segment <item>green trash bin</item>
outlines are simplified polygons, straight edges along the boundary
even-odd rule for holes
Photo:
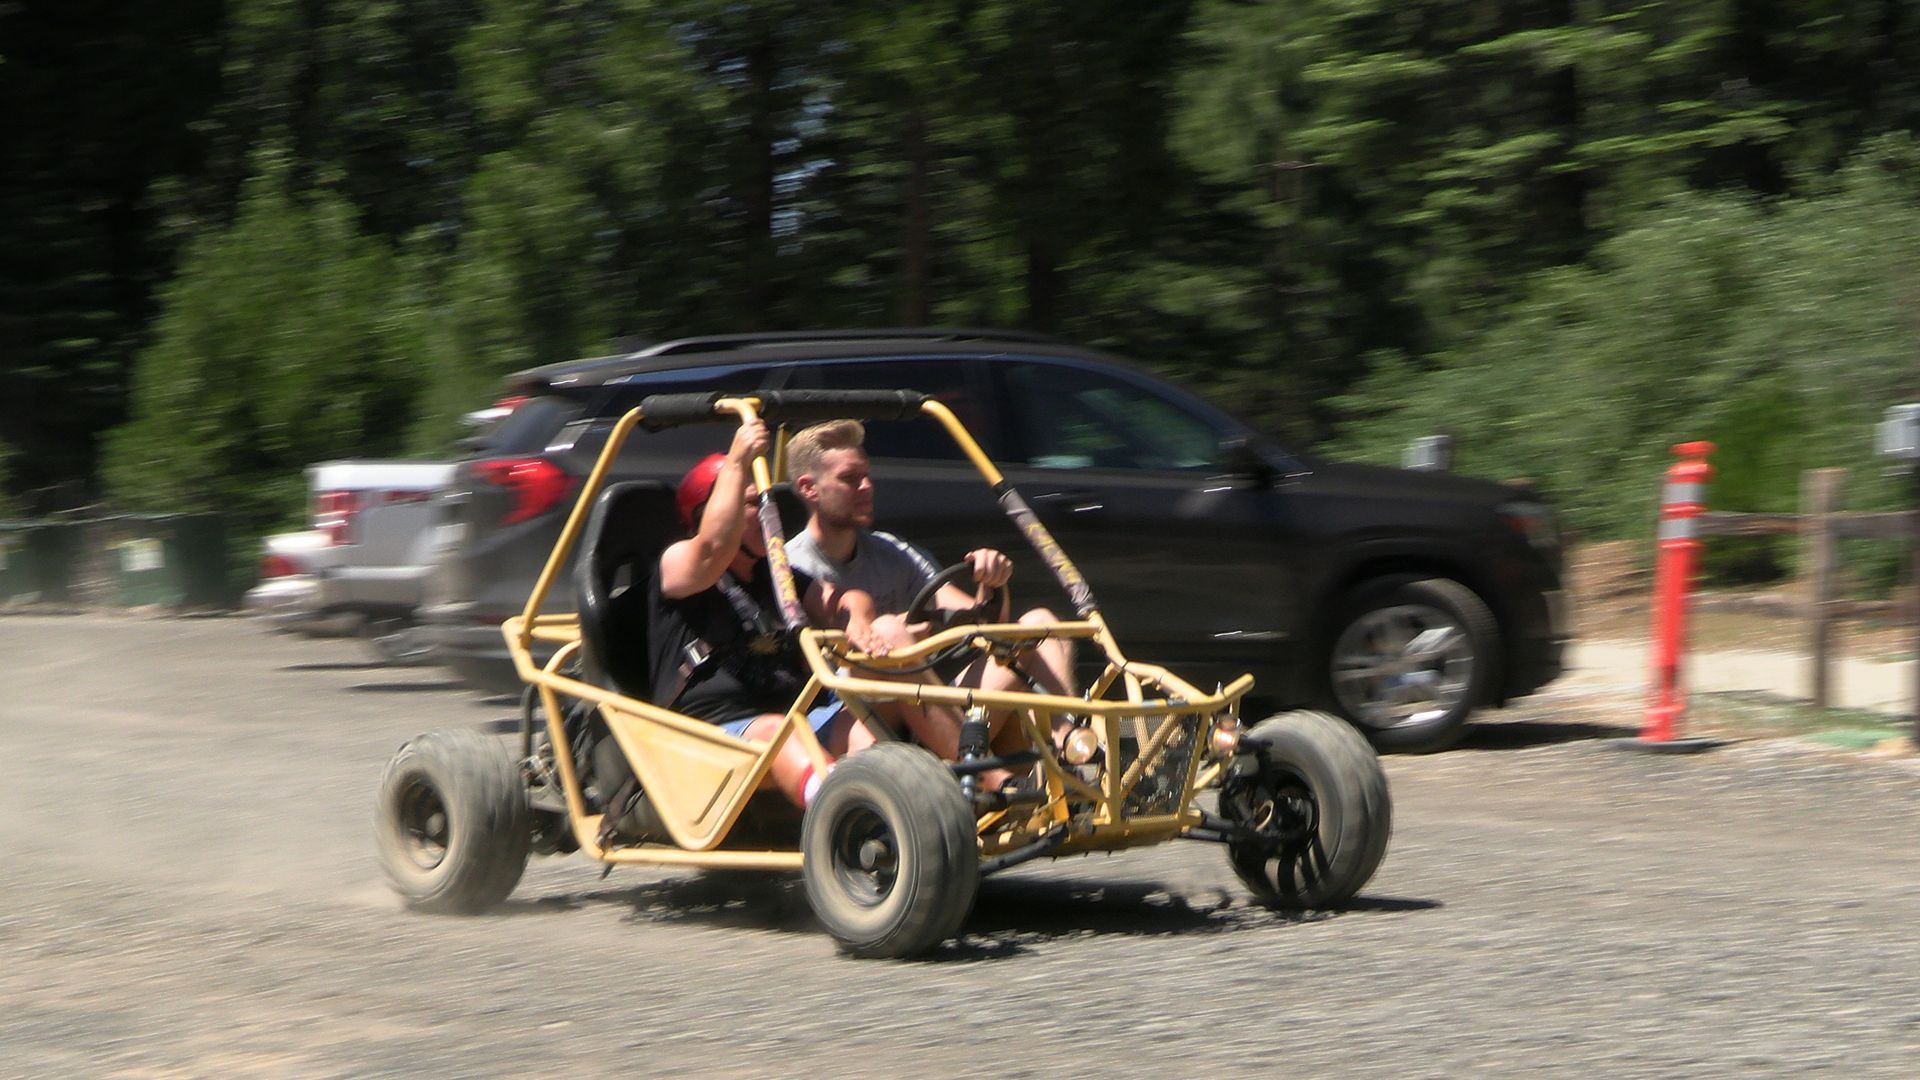
[[[177,570],[183,596],[182,604],[192,607],[231,607],[238,598],[233,587],[225,517],[216,513],[179,514],[172,520],[170,557]]]
[[[219,514],[124,515],[116,520],[118,538],[112,544],[115,564],[116,602],[122,606],[204,607],[228,605],[232,599],[228,581],[225,523]]]
[[[13,521],[0,523],[0,602],[70,602],[73,596],[75,571],[79,560],[81,529],[78,524],[61,522]]]
[[[27,536],[32,527],[30,523],[15,521],[0,522],[0,603],[37,598],[37,576],[31,572],[27,547]]]

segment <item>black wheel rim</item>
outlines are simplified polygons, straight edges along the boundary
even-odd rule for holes
[[[430,871],[438,867],[446,857],[450,833],[447,807],[437,787],[421,778],[406,786],[399,799],[398,818],[404,849],[410,861],[421,870]]]
[[[1321,814],[1317,796],[1305,778],[1287,768],[1269,768],[1258,780],[1235,791],[1223,808],[1231,819],[1257,830],[1259,839],[1236,845],[1232,858],[1243,870],[1257,874],[1277,895],[1291,899],[1311,893],[1323,879],[1330,863],[1320,836]]]
[[[898,844],[891,826],[873,805],[861,803],[846,808],[835,820],[832,831],[831,856],[834,880],[850,900],[864,907],[877,907],[891,895],[899,870]]]

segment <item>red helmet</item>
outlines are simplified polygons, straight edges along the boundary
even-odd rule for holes
[[[726,462],[725,454],[715,453],[702,459],[685,474],[679,484],[676,495],[677,508],[684,527],[690,533],[697,531],[699,513],[708,500],[719,473]]]

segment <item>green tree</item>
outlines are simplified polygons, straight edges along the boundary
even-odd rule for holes
[[[1236,396],[1318,435],[1341,420],[1328,402],[1377,363],[1404,380],[1431,356],[1500,322],[1531,275],[1544,268],[1577,264],[1637,213],[1683,190],[1725,188],[1779,195],[1793,178],[1822,176],[1868,131],[1883,130],[1915,102],[1902,71],[1912,56],[1914,29],[1896,3],[1582,3],[1536,0],[1491,5],[1454,0],[1412,4],[1365,0],[1258,6],[1222,0],[1201,4],[1186,41],[1193,57],[1182,65],[1173,145],[1217,188],[1245,238],[1236,248],[1212,228],[1149,287],[1149,309],[1211,326],[1235,354],[1219,371]]]
[[[472,105],[461,88],[454,48],[480,15],[481,0],[378,0],[372,3],[335,0],[237,0],[226,8],[221,101],[206,120],[207,160],[203,169],[162,192],[180,227],[192,230],[231,222],[241,189],[263,147],[285,152],[284,179],[295,193],[322,186],[351,202],[363,229],[397,240],[418,231],[446,235],[457,225],[461,191],[478,155]]]
[[[472,29],[455,48],[462,97],[473,103],[475,146],[485,149],[461,192],[449,250],[416,246],[408,262],[408,276],[427,300],[413,315],[429,346],[421,365],[428,382],[412,437],[416,448],[436,447],[457,430],[456,417],[486,402],[500,376],[515,369],[591,353],[629,326],[635,307],[672,304],[694,282],[673,280],[658,268],[678,260],[694,229],[663,197],[678,129],[697,126],[708,106],[693,83],[687,51],[670,37],[653,5],[636,3],[576,4],[531,0],[487,0]]]
[[[168,286],[154,344],[142,353],[133,390],[133,419],[110,434],[106,478],[117,503],[138,510],[227,510],[246,528],[263,529],[295,513],[304,500],[303,466],[333,456],[393,454],[401,448],[415,390],[414,358],[421,354],[421,335],[407,317],[409,289],[388,246],[357,232],[353,207],[326,194],[289,195],[278,167],[249,183],[233,227],[193,242],[177,279]]]
[[[139,34],[125,32],[125,6],[96,0],[0,5],[0,144],[7,151],[0,175],[0,437],[19,452],[6,483],[30,512],[66,509],[88,500],[96,461],[95,434],[123,418],[126,375],[153,313],[152,290],[170,274],[173,250],[158,234],[158,216],[147,195],[156,178],[198,168],[203,144],[194,127],[215,100],[220,5],[209,0],[186,0],[141,13]]]
[[[1403,363],[1377,369],[1345,402],[1358,418],[1342,440],[1343,450],[1389,462],[1410,437],[1447,427],[1461,433],[1460,469],[1486,476],[1532,478],[1557,499],[1577,527],[1598,536],[1642,535],[1652,522],[1655,492],[1672,443],[1703,438],[1719,443],[1714,504],[1731,510],[1794,510],[1801,469],[1853,466],[1852,505],[1890,509],[1897,498],[1873,459],[1873,427],[1886,405],[1920,395],[1920,332],[1905,311],[1920,280],[1920,191],[1911,179],[1920,152],[1904,137],[1873,146],[1827,185],[1806,184],[1807,194],[1768,202],[1727,194],[1678,195],[1599,248],[1592,265],[1542,271],[1506,322],[1442,355],[1438,369],[1422,376]]]

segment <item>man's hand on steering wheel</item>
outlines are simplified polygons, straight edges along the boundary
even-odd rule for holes
[[[965,559],[973,568],[973,579],[976,585],[970,610],[977,614],[972,616],[977,621],[1006,621],[1010,615],[1010,596],[1007,587],[1013,572],[1012,560],[1000,551],[988,547],[967,552]]]
[[[1000,551],[988,547],[969,551],[964,558],[973,568],[973,580],[981,589],[994,590],[1002,588],[1009,582],[1013,572],[1012,561]],[[976,590],[975,601],[983,599],[984,595]]]
[[[928,624],[936,630],[970,622],[992,621],[1003,616],[1007,606],[1006,580],[1011,577],[1011,564],[1003,554],[988,548],[969,553],[969,559],[945,568],[923,586],[902,616],[907,624]],[[947,607],[937,604],[937,598],[944,589],[955,587],[962,581],[976,581],[977,589],[972,603],[963,607]],[[983,570],[988,575],[984,580],[979,577]]]

